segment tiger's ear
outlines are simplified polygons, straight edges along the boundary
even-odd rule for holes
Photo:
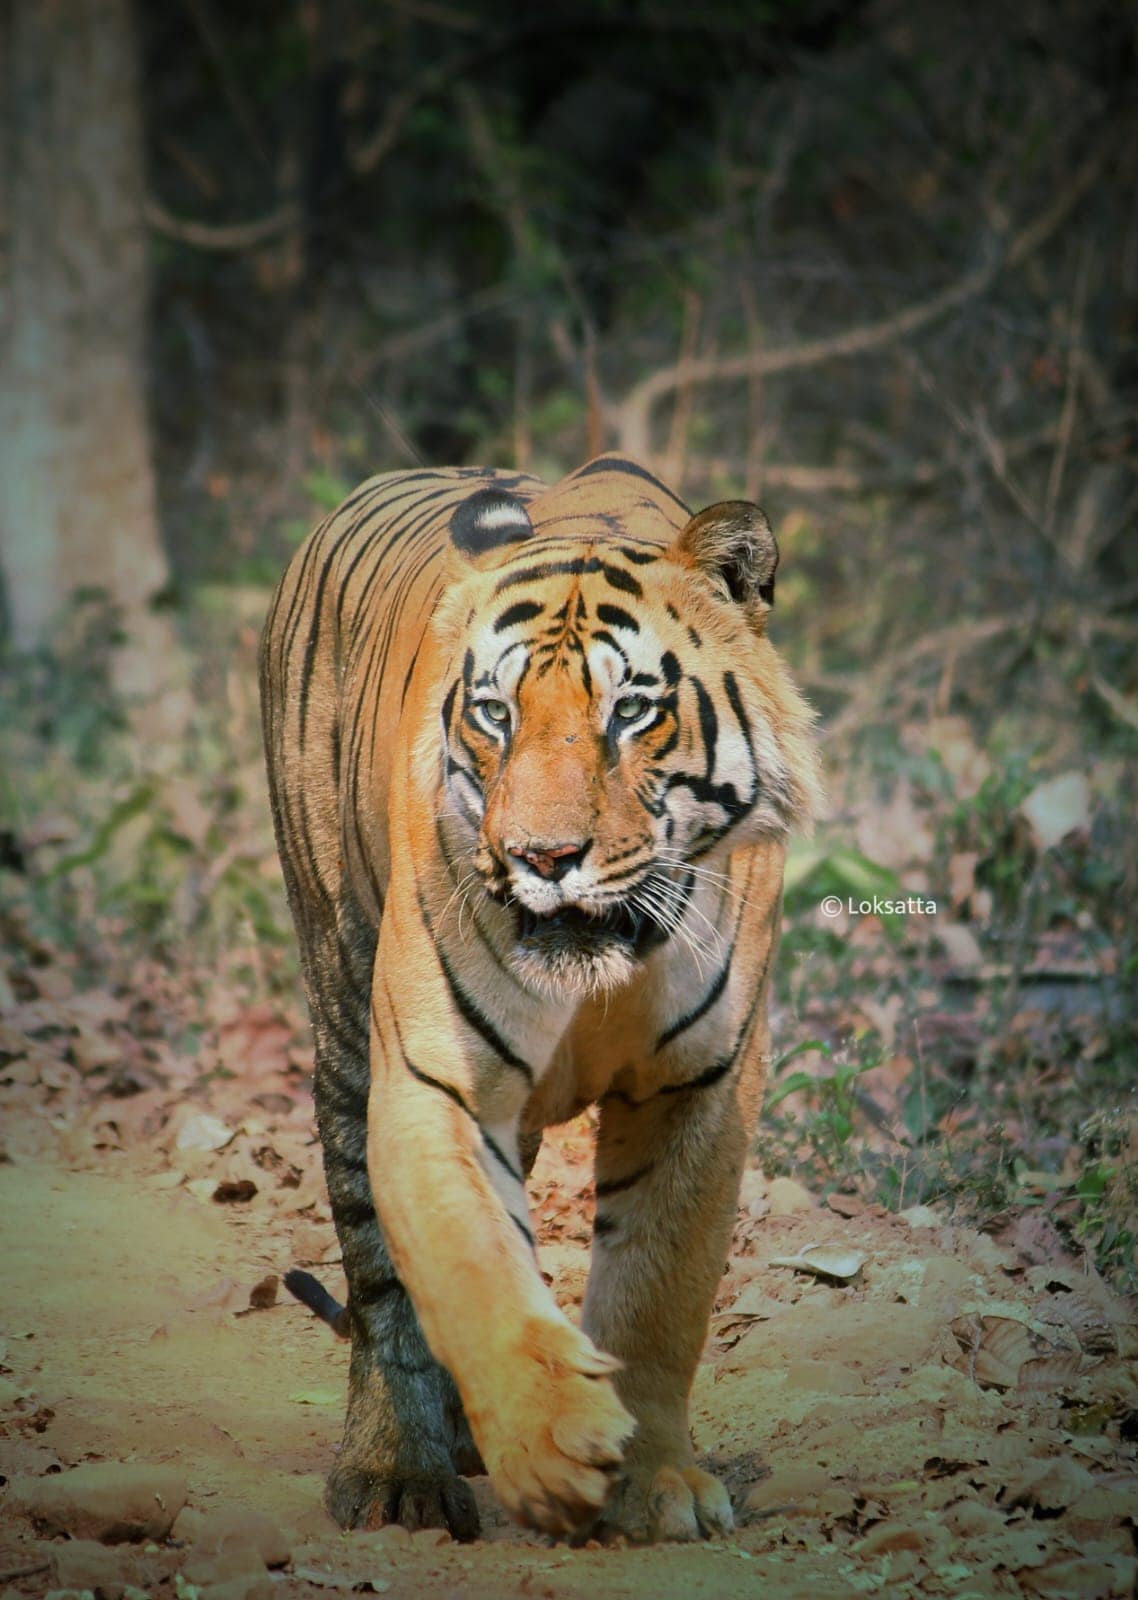
[[[681,532],[676,548],[683,560],[710,576],[724,595],[743,607],[757,621],[773,605],[775,575],[779,557],[778,546],[765,515],[757,505],[746,501],[723,501],[715,504],[696,514]]]
[[[533,537],[533,526],[524,503],[508,492],[487,487],[476,492],[458,506],[452,515],[449,527],[451,541],[456,550],[472,561],[506,546]]]

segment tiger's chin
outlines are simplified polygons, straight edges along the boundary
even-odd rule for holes
[[[544,991],[553,997],[597,996],[630,983],[645,955],[667,936],[652,919],[620,906],[601,914],[592,914],[578,907],[565,907],[548,915],[539,915],[524,907],[517,907],[518,942],[511,958],[515,972],[528,987]]]

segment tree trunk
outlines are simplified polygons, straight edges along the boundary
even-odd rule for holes
[[[0,0],[0,131],[3,137],[3,199],[9,225],[0,319],[0,555],[10,636],[18,649],[47,642],[69,596],[78,586],[101,589],[121,608],[130,645],[117,662],[119,686],[129,691],[151,689],[169,642],[169,624],[149,607],[169,576],[159,536],[146,412],[144,353],[147,278],[141,130],[133,17],[128,0]]]

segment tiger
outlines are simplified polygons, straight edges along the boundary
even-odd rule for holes
[[[275,591],[261,638],[260,677],[271,808],[313,1029],[315,1108],[330,1203],[349,1292],[343,1309],[302,1273],[292,1287],[351,1338],[346,1423],[324,1502],[341,1527],[439,1527],[466,1541],[480,1532],[469,1476],[484,1472],[513,1520],[554,1536],[693,1541],[731,1530],[733,1509],[724,1484],[696,1463],[687,1413],[769,1060],[768,994],[779,936],[786,841],[816,813],[821,788],[812,712],[766,636],[780,552],[765,515],[749,501],[724,501],[697,512],[637,461],[607,453],[551,486],[526,472],[468,467],[396,471],[367,480],[299,547]],[[524,1184],[545,1130],[589,1108],[596,1107],[595,1208],[590,1269],[579,1327],[557,1304],[540,1270]]]

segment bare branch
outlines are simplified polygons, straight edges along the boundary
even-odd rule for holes
[[[966,469],[966,462],[947,453],[940,457],[878,468],[864,468],[853,466],[818,466],[789,462],[764,462],[762,467],[763,485],[803,493],[860,493],[894,490],[900,491],[921,489]],[[1017,460],[1055,444],[1058,436],[1057,426],[1051,425],[1003,442],[1000,448],[1003,462]],[[743,477],[748,464],[731,457],[700,457],[702,476],[719,479]]]
[[[415,79],[399,94],[394,97],[377,129],[366,139],[349,152],[350,165],[357,175],[366,175],[375,171],[399,141],[411,113],[424,101],[436,95],[450,83],[464,80],[470,68],[485,57],[490,47],[484,44],[476,48],[458,53],[448,61],[430,68]]]
[[[1082,362],[1082,335],[1092,257],[1092,248],[1089,240],[1085,240],[1082,246],[1075,284],[1068,336],[1069,347],[1065,388],[1059,431],[1059,440],[1048,478],[1042,524],[1048,537],[1054,543],[1054,525],[1074,424]]]
[[[294,227],[300,218],[297,206],[287,205],[263,217],[242,223],[209,223],[176,217],[157,201],[149,198],[144,205],[144,215],[149,226],[158,233],[199,249],[217,252],[240,252],[272,241]]]
[[[730,358],[709,357],[678,363],[656,371],[633,387],[615,417],[621,449],[640,459],[651,459],[651,417],[658,402],[682,386],[703,386],[756,376],[769,376],[873,351],[916,333],[987,290],[1005,266],[1019,265],[1052,235],[1081,200],[1118,146],[1119,130],[1115,125],[1049,205],[1011,240],[1006,249],[928,298],[878,321],[863,324],[834,335],[779,348],[751,350]]]
[[[940,658],[950,653],[961,654],[1004,634],[1044,632],[1063,639],[1075,636],[1084,642],[1099,634],[1131,640],[1138,639],[1138,626],[1122,619],[1060,607],[1033,620],[1025,611],[952,623],[927,633],[879,661],[869,673],[854,675],[856,685],[845,708],[824,728],[826,741],[839,740],[879,713],[883,700],[897,687],[911,687],[914,667],[927,658]]]

